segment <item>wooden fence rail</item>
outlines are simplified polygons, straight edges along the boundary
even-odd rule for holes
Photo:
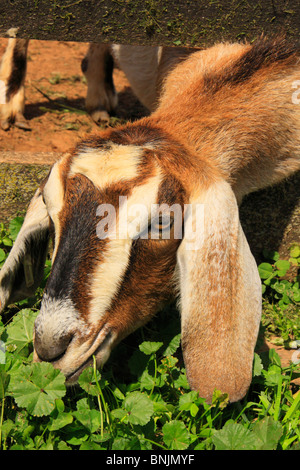
[[[251,40],[263,32],[269,34],[284,30],[292,38],[298,38],[300,30],[300,0],[133,0],[0,0],[0,36],[4,38],[9,28],[18,28],[18,37],[35,39],[94,42],[117,42],[131,44],[153,44],[205,46],[222,39],[228,40],[245,39]]]

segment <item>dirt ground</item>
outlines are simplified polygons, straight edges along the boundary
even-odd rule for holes
[[[88,43],[84,43],[31,40],[29,44],[26,83],[26,105],[25,114],[32,131],[26,131],[13,127],[8,131],[0,130],[0,162],[37,163],[52,164],[62,152],[66,151],[87,133],[97,130],[97,127],[87,114],[83,114],[87,86],[81,71],[81,62],[88,48]],[[119,105],[117,111],[117,116],[120,120],[127,119],[135,119],[144,115],[146,111],[134,96],[122,71],[115,69],[114,74],[114,81],[119,97]],[[8,39],[0,39],[0,56],[1,58],[7,44]],[[65,104],[79,111],[68,112],[60,106]]]
[[[49,166],[87,134],[100,130],[85,111],[85,100],[87,89],[87,85],[81,70],[81,62],[88,49],[88,43],[31,40],[28,49],[28,58],[25,88],[26,97],[25,116],[31,129],[26,131],[13,126],[7,131],[0,128],[0,222],[8,223],[15,215],[23,215],[33,194],[39,183],[49,171]],[[132,93],[124,73],[116,67],[114,71],[114,82],[119,98],[119,104],[116,111],[116,116],[112,118],[109,124],[114,126],[127,120],[135,120],[147,114],[146,110]],[[0,59],[3,55],[9,39],[0,39]]]

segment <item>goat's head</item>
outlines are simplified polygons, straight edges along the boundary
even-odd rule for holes
[[[2,306],[32,293],[41,279],[49,233],[54,232],[54,244],[52,271],[45,288],[40,312],[35,322],[35,360],[50,361],[66,375],[67,383],[74,383],[83,369],[91,363],[93,354],[99,366],[106,361],[113,346],[152,317],[167,302],[178,294],[182,318],[182,343],[188,378],[192,388],[198,389],[201,395],[210,399],[215,387],[228,392],[232,401],[239,399],[245,394],[251,380],[253,354],[260,318],[261,287],[255,264],[239,223],[237,203],[230,187],[205,161],[200,170],[193,163],[192,157],[187,158],[183,150],[169,142],[163,144],[150,138],[141,144],[141,138],[133,139],[126,129],[122,131],[108,131],[101,137],[84,142],[73,152],[65,156],[52,167],[48,177],[37,191],[29,207],[22,229],[0,276],[0,299]],[[132,127],[134,135],[138,133],[138,128]]]

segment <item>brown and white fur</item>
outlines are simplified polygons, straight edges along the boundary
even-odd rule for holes
[[[88,112],[94,121],[98,124],[109,120],[109,115],[115,113],[118,102],[118,97],[114,86],[113,77],[114,62],[117,62],[126,75],[135,94],[149,111],[153,111],[157,104],[163,79],[167,72],[193,50],[186,48],[167,47],[135,46],[100,44],[90,44],[86,55],[82,61],[81,68],[87,80],[88,87],[85,103]],[[5,103],[0,105],[1,126],[3,130],[8,130],[12,124],[23,129],[30,129],[29,122],[24,118],[25,102],[25,83],[27,60],[28,40],[16,38],[10,38],[0,66],[0,78],[6,89]]]
[[[0,79],[3,84],[3,97],[1,97],[0,109],[1,123],[2,130],[8,130],[13,122],[18,128],[29,129],[29,126],[24,116],[25,104],[25,82],[27,63],[28,40],[22,39],[10,38],[6,49],[1,61],[0,70]]]
[[[15,300],[33,294],[41,276],[49,234],[54,232],[54,249],[52,271],[45,289],[40,312],[35,323],[35,361],[50,361],[65,374],[67,383],[74,383],[83,369],[90,365],[95,354],[99,368],[106,361],[112,348],[126,336],[153,317],[163,305],[177,296],[181,315],[183,354],[190,386],[210,401],[215,388],[228,393],[232,403],[244,397],[251,382],[253,357],[261,316],[261,284],[256,265],[239,221],[238,201],[247,193],[274,183],[300,169],[300,107],[292,103],[292,88],[300,73],[299,52],[282,39],[270,40],[262,39],[253,44],[221,44],[192,54],[169,74],[164,84],[159,106],[153,114],[138,121],[115,129],[108,129],[84,140],[56,163],[32,199],[22,228],[0,275],[0,293],[1,309]],[[149,215],[139,218],[141,237],[112,237],[114,230],[105,237],[99,237],[99,224],[123,221],[129,223],[134,215],[131,211],[135,204],[149,209],[156,204],[182,208],[183,237],[176,237],[173,221],[167,224],[171,235],[165,239],[161,222],[156,218],[158,237],[150,237]],[[116,218],[111,220],[100,210],[104,204],[115,210]],[[202,215],[197,217],[198,207]]]

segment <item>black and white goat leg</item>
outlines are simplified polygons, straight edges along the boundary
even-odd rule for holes
[[[86,99],[85,103],[86,109],[95,123],[105,122],[109,122],[109,115],[114,113],[118,103],[118,99],[113,80],[113,74],[114,60],[110,50],[110,45],[106,44],[90,44],[89,48],[81,64],[82,71],[86,78],[88,87]]]
[[[5,52],[2,58],[0,68],[0,79],[2,82],[3,94],[0,106],[1,126],[3,130],[8,130],[13,123],[17,127],[27,130],[30,130],[28,123],[24,116],[25,102],[25,81],[27,62],[27,52],[29,40],[26,39],[10,38]]]

